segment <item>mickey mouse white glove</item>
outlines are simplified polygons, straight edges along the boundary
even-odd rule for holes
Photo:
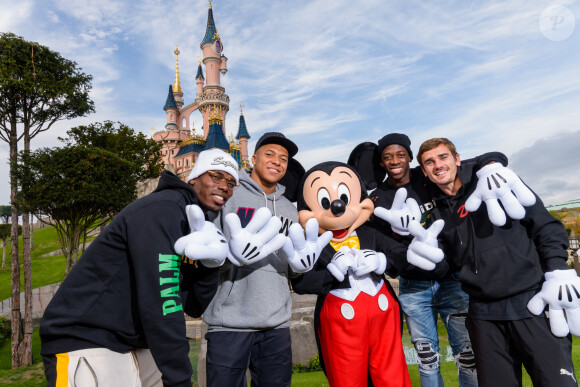
[[[188,258],[201,261],[205,267],[217,267],[222,265],[228,255],[228,245],[224,235],[213,223],[206,221],[202,209],[196,205],[188,205],[185,209],[190,229],[190,234],[182,237],[177,240],[174,245],[174,249],[177,254],[187,256]]]
[[[308,271],[314,266],[320,255],[321,251],[330,241],[333,235],[331,231],[327,231],[318,237],[319,225],[316,218],[311,218],[306,223],[304,231],[299,223],[294,223],[290,226],[288,236],[284,245],[282,248],[281,253],[286,257],[291,268],[296,273],[303,273]]]
[[[262,207],[255,212],[252,218],[245,228],[242,228],[240,220],[237,214],[231,213],[227,215],[224,220],[230,234],[229,251],[228,259],[236,266],[252,264],[259,261],[280,248],[284,245],[286,238],[284,235],[279,233],[282,224],[280,219],[272,214],[268,208]]]
[[[476,211],[484,200],[486,204],[489,218],[492,223],[497,226],[503,226],[506,221],[505,212],[512,219],[522,219],[525,215],[525,210],[523,206],[530,206],[535,203],[536,198],[532,191],[526,186],[514,172],[507,168],[496,162],[485,166],[476,173],[479,179],[475,190],[465,203],[465,209],[470,212]],[[502,201],[505,213],[499,204],[498,200]]]
[[[437,236],[442,230],[444,226],[444,221],[440,219],[434,222],[428,229],[424,229],[418,221],[411,221],[409,224],[409,231],[414,237],[407,251],[407,261],[413,265],[425,270],[431,271],[435,268],[436,264],[444,258],[444,253],[438,246]]]
[[[411,198],[407,198],[407,190],[403,187],[397,190],[390,210],[380,207],[375,208],[374,213],[376,216],[390,223],[392,230],[400,235],[409,235],[408,224],[413,220],[420,221],[421,217],[421,211],[415,199]]]
[[[542,314],[547,304],[549,307],[548,314],[552,333],[558,337],[566,337],[570,331],[573,335],[580,336],[580,279],[573,268],[568,270],[556,270],[545,273],[545,282],[543,283],[541,291],[537,294],[528,302],[527,306],[530,312],[536,315]],[[566,318],[564,315],[565,310]]]
[[[352,253],[350,248],[346,246],[342,246],[339,250],[333,257],[330,263],[328,263],[327,268],[334,277],[340,282],[344,280],[347,272],[350,267],[354,267],[355,263],[355,258]]]
[[[380,275],[384,274],[387,267],[387,261],[386,256],[382,253],[367,249],[361,250],[356,250],[356,267],[354,270],[354,274],[357,276],[362,276],[374,272]]]

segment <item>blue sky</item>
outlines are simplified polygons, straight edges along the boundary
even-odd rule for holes
[[[225,48],[229,71],[222,81],[230,98],[230,110],[226,121],[227,135],[237,132],[240,101],[244,106],[244,114],[251,137],[250,150],[263,131],[280,130],[295,141],[301,149],[296,158],[307,168],[325,160],[345,161],[353,147],[362,141],[376,141],[388,132],[405,132],[411,139],[415,153],[422,141],[432,137],[449,137],[465,159],[490,150],[502,151],[510,158],[510,165],[549,205],[580,198],[580,27],[577,22],[580,10],[578,1],[445,1],[339,0],[247,1],[215,0],[213,6],[215,22]],[[208,0],[174,1],[0,0],[0,32],[12,32],[62,53],[94,77],[92,95],[97,112],[87,117],[61,123],[33,140],[32,147],[61,145],[56,138],[73,126],[107,120],[120,121],[146,134],[164,128],[167,88],[174,80],[175,58],[173,51],[179,45],[180,78],[186,104],[193,102],[200,43],[205,34]],[[0,162],[0,204],[9,202],[8,168],[6,162]],[[7,160],[8,146],[0,142],[0,159]],[[201,115],[194,116],[194,127],[201,130]]]

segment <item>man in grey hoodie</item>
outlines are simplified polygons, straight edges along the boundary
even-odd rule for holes
[[[252,378],[252,386],[290,386],[292,366],[289,320],[291,316],[291,298],[288,283],[289,270],[287,257],[275,251],[256,261],[237,262],[230,257],[235,264],[228,262],[220,268],[220,280],[217,293],[202,318],[209,326],[206,338],[208,342],[207,359],[207,387],[247,386],[245,375],[249,366]],[[281,133],[268,131],[258,140],[252,160],[254,167],[250,174],[240,170],[240,186],[223,208],[221,215],[216,220],[230,241],[230,229],[224,221],[227,214],[237,214],[242,228],[246,227],[260,208],[267,207],[282,223],[279,233],[287,236],[291,224],[298,221],[296,206],[283,196],[286,188],[278,183],[286,173],[289,159],[297,153],[298,147]]]

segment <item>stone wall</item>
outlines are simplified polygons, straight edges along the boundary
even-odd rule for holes
[[[33,326],[38,327],[43,314],[46,307],[60,286],[60,283],[56,283],[38,288],[32,289],[32,310]],[[10,298],[3,301],[0,306],[0,317],[11,318],[12,304]],[[24,291],[20,295],[20,306],[22,315],[24,315],[24,308],[25,304],[24,295]]]

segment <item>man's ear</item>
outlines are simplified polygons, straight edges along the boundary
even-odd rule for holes
[[[256,159],[257,157],[255,153],[254,154],[252,157],[251,161],[253,165],[255,165]]]
[[[456,166],[458,166],[458,168],[461,164],[461,162],[459,154],[456,154],[456,158],[455,156],[456,162]]]

